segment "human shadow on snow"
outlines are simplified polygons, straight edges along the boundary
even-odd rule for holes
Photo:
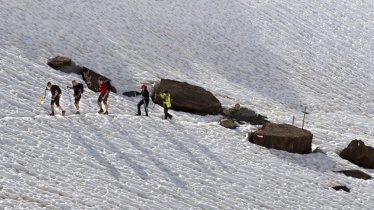
[[[105,167],[108,173],[116,179],[119,180],[120,176],[120,173],[117,168],[106,159],[97,151],[89,144],[83,139],[79,138],[78,141],[86,150],[93,158],[99,162],[99,164]]]
[[[170,180],[172,182],[177,186],[181,188],[186,188],[187,183],[179,178],[177,173],[176,173],[171,170],[163,163],[158,159],[155,156],[152,151],[141,146],[138,142],[131,139],[131,137],[126,139],[129,143],[133,145],[136,149],[142,152],[144,156],[148,157],[148,159],[154,163],[154,165],[167,175],[167,176]],[[126,131],[121,131],[126,133],[122,136],[130,136]]]
[[[129,159],[129,155],[120,150],[119,148],[112,143],[104,138],[102,138],[101,141],[107,145],[111,150],[112,151],[116,153],[116,157],[119,159],[123,159],[129,167],[131,167],[136,174],[141,178],[144,180],[148,179],[149,177],[149,176],[142,166],[138,164],[130,158]]]

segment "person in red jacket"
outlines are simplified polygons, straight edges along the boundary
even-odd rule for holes
[[[98,80],[100,86],[99,91],[100,89],[100,94],[98,98],[98,104],[100,109],[98,113],[108,114],[108,106],[107,101],[109,94],[109,90],[105,82],[104,83],[104,79],[100,77]],[[105,108],[105,113],[102,106],[102,102],[104,104]]]

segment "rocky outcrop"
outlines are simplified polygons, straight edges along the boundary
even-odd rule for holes
[[[279,124],[267,123],[259,130],[249,134],[249,142],[268,148],[272,148],[274,149],[287,151],[293,153],[306,154],[311,152],[312,143],[313,135],[310,131],[304,130],[291,125],[285,124]]]
[[[160,92],[167,90],[171,94],[172,104],[172,109],[178,111],[182,111],[190,113],[203,115],[210,114],[215,115],[221,113],[222,109],[221,104],[217,98],[210,92],[200,87],[183,82],[175,81],[176,80],[161,79],[160,83],[156,84],[154,88],[151,95],[153,102],[162,106],[162,100],[159,96]]]
[[[367,180],[371,179],[373,178],[369,175],[359,170],[344,170],[342,171],[337,171],[337,173],[342,173],[347,176],[355,178]]]
[[[86,82],[88,88],[93,91],[97,92],[99,91],[99,87],[98,78],[100,77],[104,78],[105,81],[111,81],[111,80],[104,76],[99,74],[92,70],[85,67],[77,66],[70,58],[62,56],[57,56],[49,60],[47,64],[51,67],[59,71],[61,71],[65,73],[74,73],[82,75],[83,80]],[[117,92],[116,88],[112,85],[111,84],[110,90],[111,92],[116,93],[118,93]]]
[[[366,146],[363,141],[359,140],[354,140],[347,146],[349,147],[345,148],[340,154],[340,157],[349,161],[357,165],[365,168],[374,169],[374,148],[369,146]]]
[[[69,66],[74,65],[71,59],[67,57],[61,56],[57,56],[49,60],[47,64],[52,68],[55,69],[60,68],[58,67]]]
[[[83,67],[82,72],[82,77],[83,79],[86,83],[88,88],[93,91],[98,92],[99,90],[99,85],[98,80],[100,77],[104,78],[105,81],[111,81],[108,78],[100,74],[96,73],[96,72],[85,67]],[[117,91],[115,87],[113,86],[111,86],[110,91],[114,93],[117,93]]]
[[[259,114],[258,114],[252,110],[248,109],[249,108],[242,107],[238,104],[231,108],[224,108],[222,113],[225,117],[236,120],[236,121],[241,122],[243,121],[249,123],[253,125],[263,125],[267,123],[269,123],[269,121],[265,118],[268,118]]]
[[[239,126],[235,123],[235,121],[234,120],[225,118],[220,121],[220,125],[226,128],[233,129],[234,129]]]

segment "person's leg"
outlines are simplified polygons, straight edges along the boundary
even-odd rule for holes
[[[148,117],[148,107],[149,101],[146,101],[145,106],[146,117],[147,115]]]
[[[172,119],[173,116],[171,114],[170,115],[168,111],[169,109],[168,107],[167,110],[167,114],[170,120],[171,119]]]
[[[164,105],[164,119],[166,120],[168,116],[168,109],[166,105]]]
[[[138,104],[137,106],[138,110],[138,115],[141,115],[141,105],[145,104],[144,103],[144,102],[142,99]]]
[[[103,100],[101,95],[99,95],[98,100],[97,100],[99,108],[100,108],[99,113],[102,113],[103,112],[102,103]]]
[[[56,96],[54,102],[58,108],[62,111],[62,115],[65,115],[65,111],[61,105],[60,104],[60,96]]]
[[[80,96],[76,98],[75,99],[75,106],[78,113],[79,113],[80,105],[79,107],[79,102],[81,98],[81,96]]]
[[[105,105],[105,110],[104,114],[108,114],[108,103],[107,102],[109,94],[107,94],[107,96],[103,99],[104,107]]]
[[[51,113],[49,114],[54,115],[54,103],[55,102],[51,101],[51,106],[50,104],[51,109]]]

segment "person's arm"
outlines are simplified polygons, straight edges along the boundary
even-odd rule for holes
[[[57,97],[59,93],[57,92],[59,91],[56,91],[52,98],[54,101],[55,97]]]

